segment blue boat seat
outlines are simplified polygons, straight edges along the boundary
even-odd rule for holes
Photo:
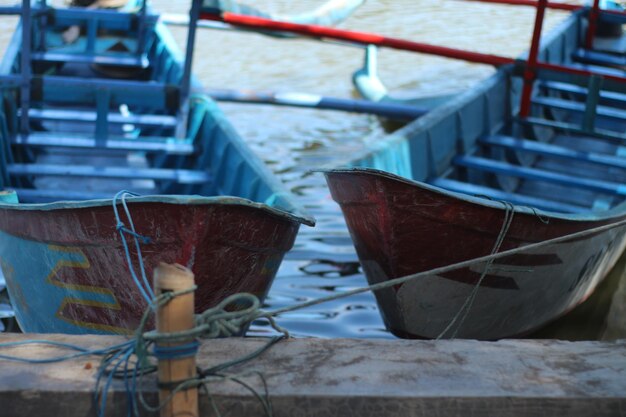
[[[534,207],[544,210],[557,212],[572,213],[586,212],[590,209],[583,207],[534,197],[505,191],[480,185],[472,184],[446,178],[436,178],[428,183],[450,191],[477,196],[483,196],[493,200],[498,200],[507,201],[515,205]]]
[[[36,61],[55,62],[62,63],[71,62],[89,64],[106,65],[110,65],[126,67],[145,68],[149,67],[149,61],[146,54],[142,54],[138,56],[130,55],[121,55],[117,56],[113,55],[93,54],[80,54],[70,53],[48,52],[36,52],[31,54],[31,60]]]
[[[193,143],[183,139],[155,137],[142,137],[138,139],[130,139],[122,137],[110,137],[105,141],[98,140],[94,137],[88,137],[76,135],[48,133],[31,133],[28,135],[17,135],[11,142],[15,145],[42,147],[83,148],[98,148],[110,150],[136,151],[149,152],[164,152],[170,154],[189,155],[194,153],[195,149]]]
[[[152,109],[164,110],[168,112],[175,112],[180,106],[180,92],[177,86],[155,82],[102,79],[86,79],[62,76],[44,76],[42,77],[33,77],[32,93],[34,102],[41,100],[47,103],[70,104],[83,104],[92,106],[104,98],[108,106],[117,107],[121,105],[148,107]]]
[[[582,127],[574,125],[570,123],[549,120],[535,117],[522,118],[518,118],[513,119],[516,123],[546,127],[554,129],[558,131],[587,136],[622,144],[626,141],[626,133],[605,129],[595,127],[593,131],[582,130]]]
[[[589,50],[581,49],[577,49],[572,55],[572,59],[578,62],[600,65],[615,66],[626,66],[626,57],[604,52],[600,52]]]
[[[455,165],[497,174],[522,178],[534,181],[542,181],[599,192],[613,195],[626,196],[626,185],[618,183],[568,175],[534,168],[518,166],[508,163],[475,156],[459,155],[452,160]]]
[[[60,109],[29,109],[29,119],[35,121],[60,121],[75,122],[96,123],[98,114],[94,111],[76,110]],[[130,124],[142,127],[154,127],[175,128],[177,125],[177,117],[168,115],[136,114],[125,115],[118,113],[109,113],[107,116],[109,124]]]
[[[588,95],[588,90],[587,88],[571,84],[561,82],[545,81],[538,82],[539,87],[549,90],[573,95],[582,100],[585,100]],[[610,106],[622,107],[626,106],[626,94],[623,94],[610,91],[599,91],[599,104]]]
[[[538,96],[540,97],[533,97],[532,102],[533,104],[537,105],[580,113],[584,113],[586,110],[585,103],[576,102],[552,97]],[[621,120],[626,120],[626,110],[619,109],[603,106],[596,106],[596,115],[599,116]]]
[[[479,142],[481,144],[537,154],[549,157],[592,163],[612,168],[619,168],[626,169],[626,158],[610,155],[588,152],[578,151],[560,146],[531,140],[520,139],[499,135],[480,137]]]
[[[572,84],[583,87],[588,87],[589,81],[589,76],[585,74],[579,74],[567,73],[552,69],[540,68],[536,68],[536,79],[539,81],[548,81]],[[607,67],[586,65],[574,63],[570,63],[568,67],[585,71],[591,71],[600,76],[605,75],[614,76],[620,78],[624,77],[625,71]],[[605,76],[602,83],[602,89],[626,94],[626,84],[618,80],[613,80]],[[515,69],[521,77],[523,66]]]
[[[207,171],[179,169],[147,168],[111,166],[62,165],[44,164],[27,164],[15,163],[7,165],[7,171],[9,175],[16,176],[61,176],[107,178],[116,179],[149,179],[157,181],[173,181],[182,184],[201,184],[209,182],[212,178]]]

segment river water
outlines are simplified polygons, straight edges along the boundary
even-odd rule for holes
[[[339,164],[369,145],[385,139],[385,131],[376,117],[327,111],[241,104],[223,104],[222,108],[247,143],[269,166],[317,219],[317,228],[302,228],[295,245],[283,263],[266,302],[266,308],[278,308],[367,285],[339,209],[331,199],[321,174],[310,171]],[[303,40],[279,40],[249,33],[200,30],[195,51],[194,72],[206,87],[312,93],[337,97],[353,97],[351,75],[362,63],[363,49]],[[514,57],[528,49],[535,11],[530,8],[476,3],[460,0],[368,0],[355,14],[342,24],[342,28],[365,31],[422,42]],[[453,93],[467,89],[493,72],[491,67],[424,55],[384,50],[379,55],[381,77],[396,95],[433,95]],[[282,315],[277,321],[295,336],[377,338],[394,338],[385,330],[372,294],[364,294]],[[622,259],[595,296],[567,317],[535,336],[576,340],[626,337],[626,279],[623,279],[626,259]],[[324,1],[250,0],[248,4],[272,13],[294,14],[320,6]],[[188,10],[188,1],[151,0],[153,5],[160,12],[179,13]],[[5,45],[11,33],[12,20],[4,17],[0,24],[0,42]],[[562,12],[548,12],[544,28],[548,30],[567,16]],[[267,335],[273,333],[264,323],[254,323],[249,335]],[[186,29],[172,28],[173,35],[184,48]]]

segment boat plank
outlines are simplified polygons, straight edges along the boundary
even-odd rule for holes
[[[493,135],[480,138],[479,143],[486,145],[495,146],[518,151],[533,153],[549,157],[566,159],[575,161],[588,162],[605,166],[611,168],[617,168],[626,169],[626,158],[615,156],[590,152],[579,151],[572,149],[532,140],[523,139],[519,139],[501,135]]]
[[[102,145],[100,149],[154,152],[164,152],[173,154],[188,155],[194,153],[195,149],[193,144],[186,141],[174,138],[152,137],[142,137],[138,139],[132,139],[121,137],[111,136]],[[12,143],[18,145],[38,147],[95,148],[99,146],[97,140],[93,137],[82,136],[67,134],[45,133],[31,133],[27,135],[18,135],[12,139]]]
[[[497,200],[507,201],[517,205],[532,207],[536,207],[548,211],[568,213],[581,213],[589,210],[585,207],[564,203],[512,192],[508,192],[490,187],[468,183],[446,178],[437,178],[429,181],[429,183],[447,190],[480,197],[486,197],[490,199]]]
[[[133,178],[150,179],[160,181],[174,181],[184,184],[198,184],[205,183],[211,180],[210,174],[205,171],[201,171],[178,169],[150,168],[107,166],[96,166],[80,165],[68,166],[48,164],[28,164],[17,163],[7,165],[7,170],[9,174],[16,176],[59,176],[82,177],[117,178]]]
[[[529,180],[546,181],[573,187],[578,187],[604,193],[626,196],[626,186],[620,183],[609,182],[563,174],[529,167],[525,167],[503,162],[480,157],[465,155],[459,155],[454,158],[453,164],[473,169],[481,170],[493,173],[524,178]]]

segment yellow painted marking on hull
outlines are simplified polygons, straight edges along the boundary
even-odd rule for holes
[[[86,285],[64,283],[58,279],[58,272],[65,268],[80,269],[89,269],[91,265],[81,249],[77,248],[54,245],[49,245],[48,248],[52,251],[62,252],[74,255],[80,260],[74,260],[62,259],[57,262],[45,280],[46,283],[68,290],[109,296],[113,302],[105,302],[81,299],[74,296],[66,296],[63,300],[55,315],[59,319],[73,324],[80,327],[120,334],[128,334],[130,330],[124,328],[74,319],[62,316],[64,309],[69,305],[96,307],[109,310],[120,310],[121,306],[114,294],[109,288]]]
[[[116,304],[96,301],[78,299],[76,298],[66,297],[63,301],[59,309],[57,310],[56,317],[60,319],[80,327],[119,334],[131,334],[133,329],[130,329],[114,326],[83,321],[64,317],[62,313],[68,305],[75,305],[102,308],[112,310],[121,310],[121,306],[116,302]]]

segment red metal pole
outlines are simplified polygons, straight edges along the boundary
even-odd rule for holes
[[[290,32],[314,37],[335,39],[364,44],[370,44],[403,50],[435,55],[464,60],[470,62],[499,66],[514,63],[514,59],[496,55],[466,51],[458,49],[426,44],[364,32],[346,30],[314,25],[305,25],[278,21],[252,16],[235,14],[228,12],[223,12],[221,17],[211,13],[202,14],[200,18],[211,20],[221,20],[232,25],[258,29]]]
[[[370,44],[398,49],[423,53],[497,66],[508,64],[516,64],[522,66],[537,68],[585,76],[599,75],[591,71],[576,69],[560,65],[536,62],[541,32],[541,25],[538,26],[539,31],[533,38],[535,62],[530,61],[533,55],[532,47],[527,64],[523,61],[496,55],[485,54],[438,46],[387,37],[372,33],[344,30],[313,25],[305,25],[271,20],[257,17],[236,14],[225,12],[220,15],[213,13],[208,12],[201,14],[200,19],[223,21],[236,26],[269,31],[280,31],[300,34],[317,38],[329,38],[363,44]],[[601,75],[606,79],[610,79],[617,82],[626,83],[626,77],[606,75]]]
[[[537,63],[541,37],[542,27],[547,1],[548,0],[539,0],[537,7],[533,37],[526,67],[524,71],[524,81],[519,114],[522,117],[527,117],[530,113],[531,96],[534,82],[536,65]]]
[[[588,27],[586,36],[585,45],[587,49],[593,49],[593,42],[595,35],[596,28],[599,12],[599,6],[600,0],[594,0],[593,6],[589,12],[588,21]]]

